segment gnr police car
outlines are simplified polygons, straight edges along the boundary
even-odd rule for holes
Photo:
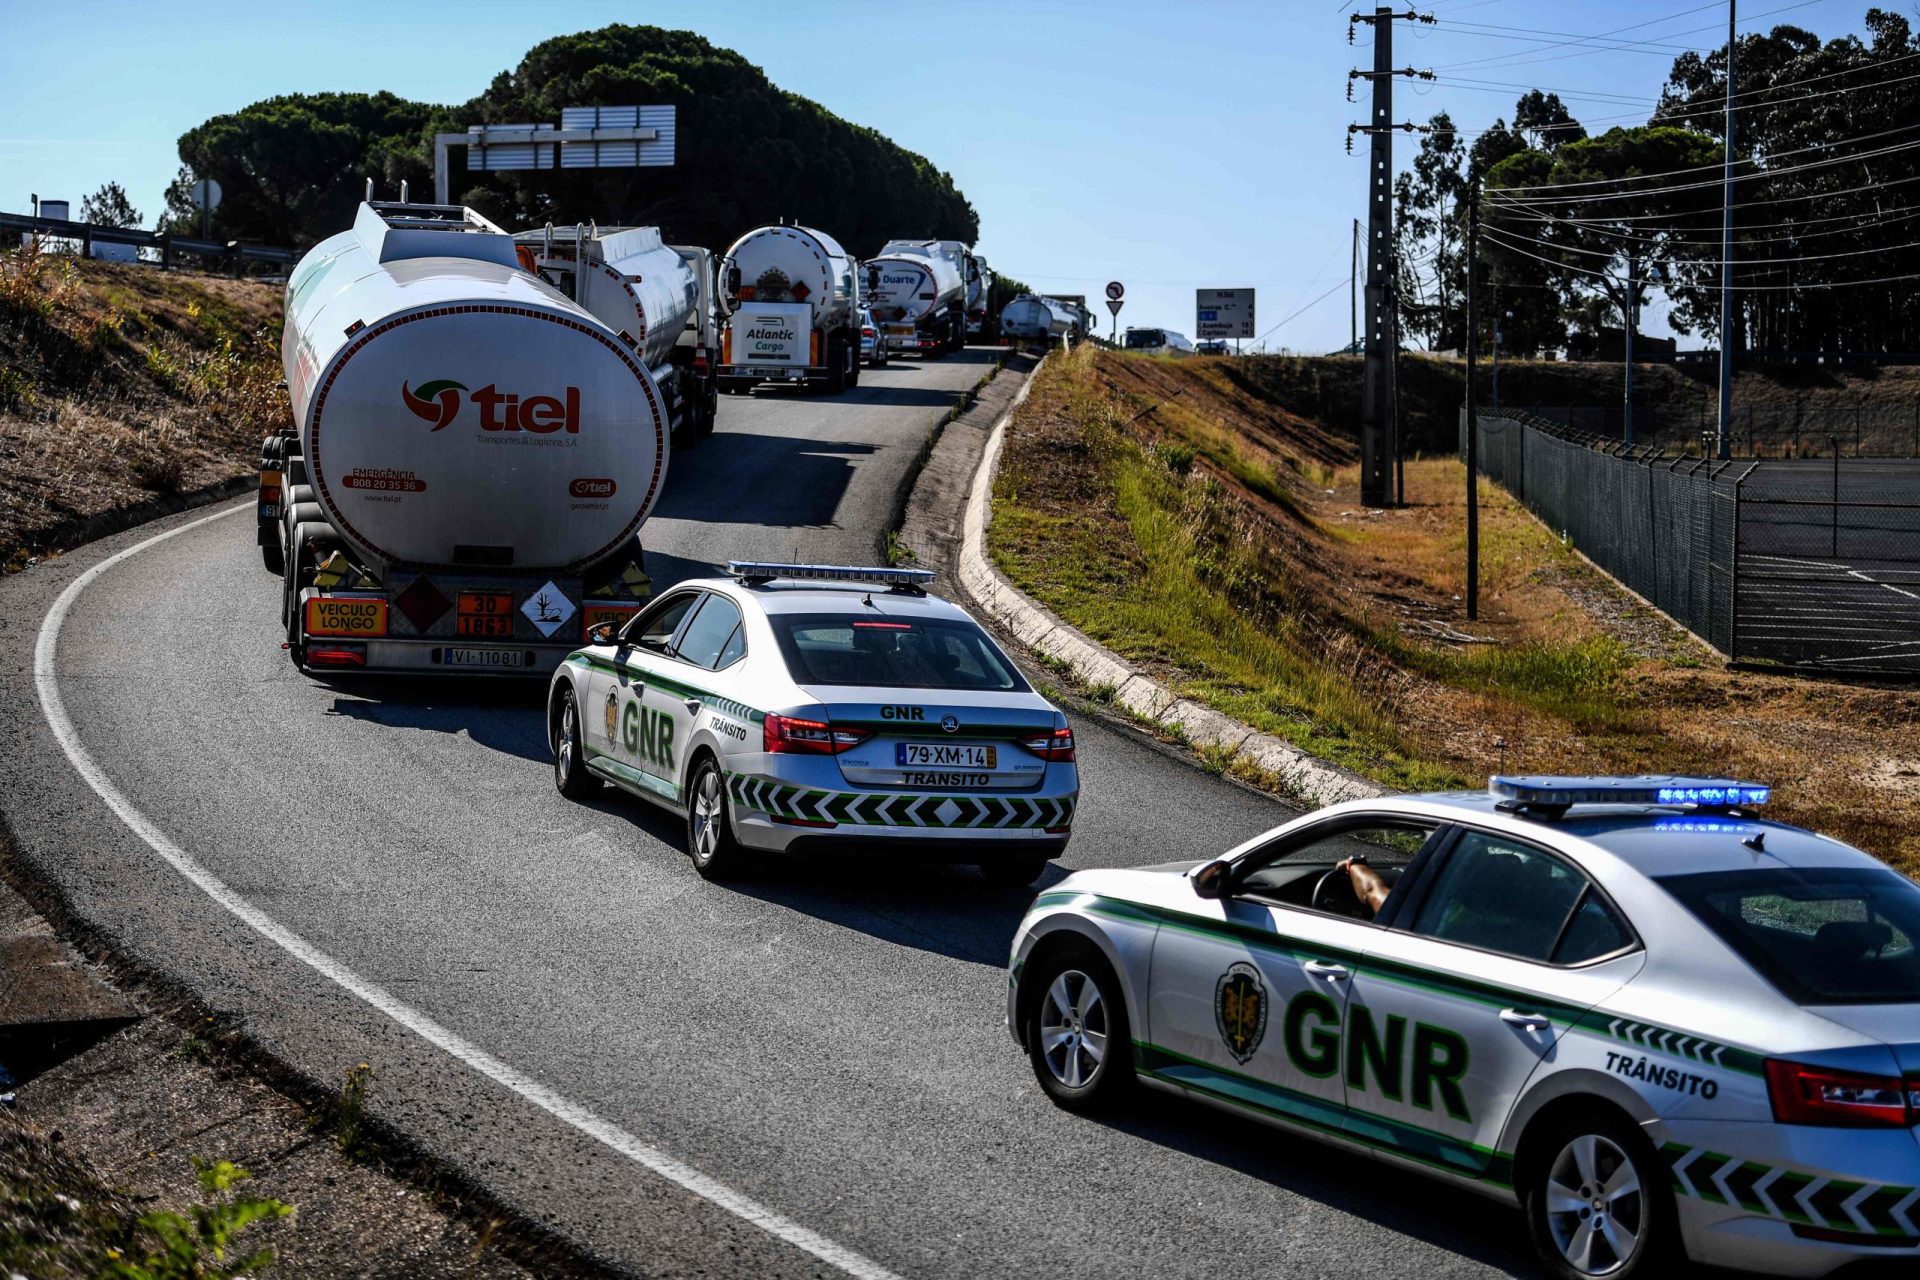
[[[1132,1079],[1373,1154],[1521,1206],[1547,1269],[1561,1277],[1648,1275],[1674,1257],[1783,1275],[1822,1276],[1844,1266],[1920,1275],[1920,887],[1860,851],[1810,832],[1756,817],[1769,789],[1732,780],[1660,778],[1493,778],[1488,792],[1403,796],[1341,804],[1292,821],[1206,864],[1079,872],[1040,894],[1016,935],[1007,1013],[1045,1091],[1068,1109],[1112,1101]],[[1371,916],[1338,862],[1359,855],[1391,886]]]
[[[1027,885],[1067,843],[1079,790],[1072,733],[1062,713],[1034,691],[992,639],[958,607],[923,592],[929,571],[735,562],[728,578],[681,583],[618,630],[606,623],[560,665],[549,687],[548,724],[558,790],[577,799],[608,783],[686,816],[689,852],[703,877],[739,875],[750,850],[804,852],[834,846],[974,863],[994,882]]]

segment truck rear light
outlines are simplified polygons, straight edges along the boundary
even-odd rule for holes
[[[869,731],[837,728],[823,722],[771,714],[764,719],[763,748],[766,753],[822,754],[836,755],[862,743],[873,735]]]
[[[1026,736],[1020,739],[1021,745],[1034,754],[1045,760],[1057,762],[1073,762],[1075,758],[1075,748],[1071,729],[1062,728],[1048,732]]]
[[[737,299],[741,301],[755,301],[756,291],[753,286],[741,286],[737,291]]]
[[[1920,1095],[1920,1083],[1901,1078],[1843,1071],[1777,1059],[1767,1059],[1765,1065],[1768,1089],[1776,1122],[1784,1124],[1853,1128],[1906,1128],[1916,1124],[1916,1095]]]
[[[1046,834],[1069,834],[1071,829],[1070,826],[1056,826],[1044,828]]]
[[[875,330],[870,327],[862,327],[862,338],[873,338],[877,336]]]
[[[308,666],[341,668],[348,667],[364,667],[367,661],[366,646],[341,644],[307,648],[305,656]]]
[[[707,349],[701,346],[696,351],[692,364],[693,371],[696,375],[705,376],[709,374],[711,369]]]

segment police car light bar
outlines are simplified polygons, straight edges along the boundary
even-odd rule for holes
[[[728,563],[727,572],[731,576],[750,583],[759,583],[779,579],[870,583],[917,589],[935,578],[934,570],[921,569],[757,562],[733,560]]]
[[[1770,786],[1730,779],[1663,775],[1644,775],[1625,777],[1533,776],[1492,776],[1488,791],[1506,806],[1558,810],[1577,804],[1638,804],[1673,805],[1709,809],[1758,806],[1769,802]]]

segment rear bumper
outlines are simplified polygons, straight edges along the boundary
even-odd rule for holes
[[[858,848],[898,855],[911,851],[934,860],[977,861],[984,857],[1055,856],[1067,845],[1078,795],[1077,777],[1069,767],[1055,766],[1061,775],[1032,790],[956,792],[828,789],[755,774],[731,773],[727,782],[735,832],[745,845],[764,850]]]
[[[578,644],[470,643],[455,644],[443,639],[374,639],[359,641],[321,637],[307,637],[301,663],[302,669],[315,674],[418,674],[548,679]],[[346,655],[357,655],[360,661],[350,661]]]
[[[757,382],[791,383],[822,382],[828,380],[829,372],[825,367],[787,367],[765,366],[721,365],[718,369],[718,376]]]
[[[1668,1163],[1687,1253],[1698,1262],[1774,1275],[1818,1277],[1852,1263],[1895,1262],[1920,1275],[1920,1152],[1910,1130],[1824,1130],[1753,1123],[1673,1121],[1662,1153]]]

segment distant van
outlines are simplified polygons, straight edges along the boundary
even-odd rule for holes
[[[1212,339],[1210,340],[1201,340],[1197,345],[1197,353],[1201,355],[1227,355],[1232,352],[1229,343],[1223,339]]]
[[[1162,328],[1145,328],[1129,327],[1125,332],[1124,347],[1129,351],[1151,354],[1186,355],[1195,353],[1194,344],[1182,334]]]

